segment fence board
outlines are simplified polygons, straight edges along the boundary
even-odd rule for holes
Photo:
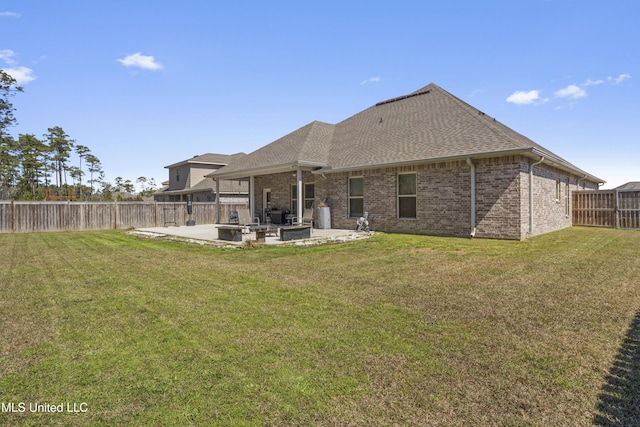
[[[120,229],[161,226],[166,225],[169,213],[172,224],[185,225],[189,218],[185,202],[115,202],[28,202],[0,201],[0,233],[16,233],[50,231]],[[193,211],[191,218],[198,224],[212,224],[217,222],[217,208],[215,203],[203,202],[195,202],[193,206]],[[226,222],[231,210],[246,208],[247,204],[221,204],[221,222]]]
[[[634,229],[640,229],[640,191],[597,190],[599,191],[579,191],[573,193],[573,209],[572,216],[574,225]]]

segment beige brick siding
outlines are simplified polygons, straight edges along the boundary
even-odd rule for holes
[[[476,217],[477,237],[508,239],[521,239],[521,207],[520,202],[523,197],[520,186],[521,179],[520,174],[520,156],[515,156],[479,160],[473,161],[476,165]]]
[[[348,217],[348,177],[363,177],[364,191],[364,210],[370,213],[372,229],[385,232],[468,237],[471,231],[471,169],[464,160],[389,168],[382,168],[341,173],[328,173],[324,176],[303,172],[303,183],[315,183],[315,207],[325,198],[331,208],[331,222],[333,228],[352,229],[356,227],[356,219]],[[523,239],[529,236],[529,167],[534,161],[518,155],[496,158],[475,160],[476,176],[476,238]],[[568,181],[570,191],[576,190],[579,177],[543,164],[534,167],[534,218],[533,235],[539,234],[571,226],[570,204],[567,216],[567,201],[572,202],[566,186]],[[263,188],[271,188],[272,206],[290,209],[291,185],[296,183],[296,172],[254,177],[255,214],[263,215]],[[406,172],[415,172],[417,180],[417,206],[415,219],[399,219],[397,205],[397,175]],[[560,180],[560,200],[556,199],[556,179]],[[596,184],[589,184],[586,188],[594,188]]]
[[[580,177],[544,164],[533,166],[533,203],[533,229],[530,235],[529,230],[529,166],[536,162],[525,158],[523,162],[524,167],[521,176],[523,198],[523,222],[522,233],[524,238],[572,226],[572,200],[571,193],[579,189],[593,189],[597,189],[597,184],[581,181]],[[556,194],[556,186],[559,182],[559,195]]]

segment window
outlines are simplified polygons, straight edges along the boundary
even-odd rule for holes
[[[312,208],[315,198],[315,186],[312,182],[311,184],[304,184],[304,208],[307,209]]]
[[[180,180],[180,168],[176,168],[176,181],[179,182]]]
[[[556,180],[555,193],[555,198],[557,202],[560,202],[561,198],[561,183],[560,179],[558,179]]]
[[[311,184],[303,184],[303,200],[304,204],[303,208],[312,208],[313,204],[315,200],[315,186],[312,182]],[[297,188],[297,184],[291,184],[291,213],[297,213],[297,203],[298,197]]]
[[[348,181],[348,188],[349,210],[348,214],[350,218],[355,218],[362,217],[364,213],[363,180],[363,177],[351,177]]]
[[[417,199],[417,184],[416,173],[398,174],[398,217],[411,219],[417,217],[416,213]]]

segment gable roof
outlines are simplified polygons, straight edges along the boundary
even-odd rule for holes
[[[224,169],[225,177],[231,176],[231,178],[246,177],[248,173],[255,174],[262,174],[289,171],[293,167],[297,167],[313,169],[326,166],[327,155],[335,126],[327,123],[315,121],[239,159],[218,171],[212,173],[206,176],[219,176],[219,172]]]
[[[192,164],[214,165],[223,166],[227,165],[237,160],[242,157],[246,156],[246,154],[241,152],[242,153],[238,153],[230,155],[212,153],[208,153],[201,155],[196,155],[189,159],[185,160],[166,166],[164,168],[170,168]]]
[[[633,181],[614,188],[616,190],[625,190],[640,191],[640,182],[638,181]]]
[[[546,162],[582,175],[595,182],[604,182],[585,172],[531,140],[516,132],[432,83],[410,94],[380,102],[335,125],[318,122],[314,122],[284,137],[209,175],[222,178],[230,178],[287,170],[294,166],[307,166],[327,173],[406,164],[444,161],[457,159],[491,157],[513,154],[520,154],[538,159],[543,155]]]

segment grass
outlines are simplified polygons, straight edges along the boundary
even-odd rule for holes
[[[0,424],[13,426],[54,425],[233,425],[434,425],[451,426],[484,425],[534,426],[563,425],[631,425],[639,420],[640,352],[637,345],[640,332],[640,232],[575,227],[519,242],[379,234],[365,241],[317,247],[261,247],[250,250],[231,250],[160,240],[144,240],[118,231],[0,235],[0,402],[4,403]],[[30,412],[28,405],[37,403],[85,405],[86,412]],[[25,403],[25,412],[7,412],[9,403]]]

